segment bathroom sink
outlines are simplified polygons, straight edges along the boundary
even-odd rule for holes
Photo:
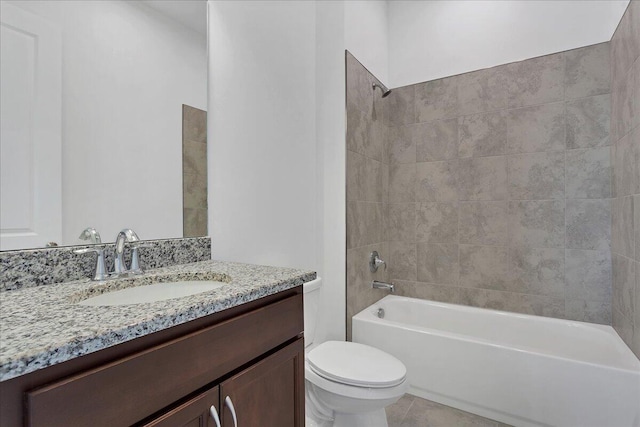
[[[90,306],[117,306],[147,303],[161,301],[188,296],[210,291],[221,287],[228,284],[227,283],[215,281],[177,281],[130,287],[115,291],[104,293],[78,302],[79,305]]]

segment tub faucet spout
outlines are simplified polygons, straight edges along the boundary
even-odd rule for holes
[[[396,292],[395,291],[395,287],[394,284],[378,281],[374,280],[373,282],[372,280],[372,288],[377,289],[384,289],[388,290],[392,293]]]

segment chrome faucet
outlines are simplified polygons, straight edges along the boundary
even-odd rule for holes
[[[373,282],[372,280],[372,288],[377,289],[383,289],[388,290],[392,293],[396,292],[395,291],[395,287],[394,284],[383,282],[378,281],[374,280]]]
[[[74,253],[79,254],[96,253],[97,255],[95,268],[93,278],[94,281],[102,281],[108,278],[108,275],[106,267],[104,252],[104,246],[97,245],[92,247],[79,249],[74,251]]]
[[[384,267],[385,271],[387,267],[386,262],[381,259],[377,251],[374,251],[370,254],[369,261],[370,272],[374,273],[377,272],[378,268],[383,265],[384,265]]]
[[[116,275],[121,275],[128,272],[128,270],[124,261],[124,251],[126,243],[138,242],[140,239],[134,231],[130,229],[122,229],[118,234],[115,244],[115,250],[114,273]]]

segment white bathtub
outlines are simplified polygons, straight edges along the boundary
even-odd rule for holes
[[[353,317],[353,341],[377,347],[399,358],[407,367],[411,394],[516,426],[640,427],[640,362],[611,327],[579,322],[490,310],[395,296],[388,296]],[[379,308],[384,309],[385,315],[383,319],[376,316]]]

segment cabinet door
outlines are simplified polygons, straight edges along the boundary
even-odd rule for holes
[[[144,427],[218,427],[211,414],[211,408],[215,408],[215,413],[219,414],[219,387],[214,387],[188,401],[172,410],[149,422],[141,425]]]
[[[220,385],[220,401],[223,408],[221,412],[223,427],[304,427],[304,349],[303,338],[294,342],[224,382]],[[231,406],[233,404],[237,421],[237,426],[235,426]],[[228,396],[230,403],[226,402]]]

